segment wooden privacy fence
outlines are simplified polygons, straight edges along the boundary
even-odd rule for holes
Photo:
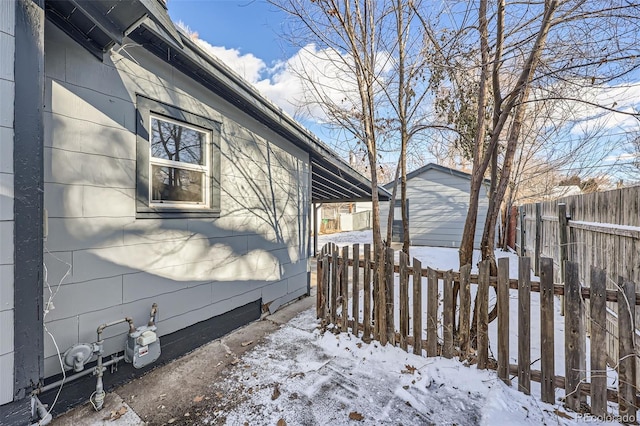
[[[607,288],[615,290],[620,277],[640,285],[640,201],[640,186],[564,197],[559,200],[520,205],[517,224],[518,254],[532,257],[533,270],[538,274],[539,259],[543,257],[553,258],[555,263],[556,282],[562,282],[563,278],[562,266],[566,260],[576,262],[579,266],[578,276],[585,287],[589,287],[591,276],[590,267],[594,266],[606,272]],[[618,304],[608,303],[606,324],[608,331],[606,345],[610,363],[614,364],[619,357],[617,336],[618,317]],[[640,322],[640,310],[637,310],[635,321]],[[640,332],[637,338],[636,344],[640,344]],[[640,368],[640,359],[635,367]]]
[[[591,288],[582,287],[578,277],[578,264],[566,261],[564,285],[554,284],[554,264],[551,258],[540,258],[540,281],[530,280],[531,260],[527,257],[519,257],[519,278],[509,278],[509,258],[498,259],[498,276],[490,276],[490,263],[480,262],[478,274],[471,274],[471,267],[463,267],[460,272],[436,270],[422,267],[420,260],[414,258],[411,263],[405,253],[398,252],[399,263],[394,263],[395,251],[387,248],[379,273],[373,261],[370,244],[364,244],[362,255],[359,243],[349,247],[326,246],[318,257],[317,270],[317,315],[326,327],[332,325],[336,331],[354,333],[367,342],[378,340],[382,345],[391,344],[418,355],[452,357],[476,362],[479,369],[496,369],[500,379],[509,385],[512,377],[517,377],[518,389],[529,395],[532,381],[540,382],[543,401],[554,404],[556,389],[564,389],[564,403],[567,408],[577,412],[588,412],[596,416],[607,416],[607,401],[618,403],[619,418],[626,422],[635,422],[639,399],[637,394],[634,331],[635,307],[640,304],[640,294],[636,294],[634,283],[620,278],[617,290],[606,289],[605,272],[591,267]],[[606,302],[617,303],[625,314],[618,315],[619,358],[615,366],[618,375],[617,388],[607,388],[607,357],[603,348],[606,337]],[[490,357],[489,332],[489,287],[495,287],[497,311],[497,343],[494,347],[495,359]],[[554,307],[558,295],[565,296],[564,335],[556,334]],[[540,339],[540,370],[531,369],[531,339]],[[564,351],[564,375],[556,375],[556,340],[561,340]],[[517,301],[517,330],[509,330],[510,300]],[[510,361],[510,334],[517,337],[517,363],[511,365]],[[472,327],[472,288],[477,295],[476,327]],[[532,335],[531,318],[539,315],[540,321],[540,335]],[[585,325],[588,320],[591,326],[590,350],[587,354]],[[375,288],[376,273],[384,274],[383,288]],[[477,329],[477,350],[472,350],[471,329]],[[531,293],[539,293],[539,308],[531,303]],[[454,297],[454,284],[459,284],[459,293]],[[588,304],[591,313],[588,319],[584,314]],[[591,365],[587,371],[587,358]]]

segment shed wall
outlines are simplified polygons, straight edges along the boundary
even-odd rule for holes
[[[101,63],[55,27],[46,23],[45,203],[49,216],[49,234],[46,243],[45,263],[48,269],[48,286],[59,289],[47,325],[62,351],[77,342],[94,341],[97,325],[130,315],[138,325],[146,322],[152,302],[158,303],[160,311],[158,325],[160,335],[167,334],[257,300],[277,306],[307,293],[309,177],[309,155],[134,43],[106,56]],[[219,218],[181,219],[136,219],[136,142],[136,93],[222,123],[221,141],[221,214]],[[106,353],[122,351],[127,327],[106,329]],[[55,349],[48,338],[45,343],[45,376],[60,372]]]
[[[410,236],[412,245],[459,248],[469,203],[469,194],[470,180],[463,177],[435,169],[429,169],[407,181],[407,196],[410,200],[409,209]],[[488,204],[486,188],[482,187],[480,197],[478,218],[475,236],[474,247],[478,249],[482,235]],[[381,220],[384,234],[386,229],[389,206],[388,202],[381,202]]]
[[[0,405],[13,401],[14,363],[14,295],[14,191],[13,154],[14,132],[13,128],[14,110],[14,99],[15,19],[15,3],[11,1],[0,1]]]

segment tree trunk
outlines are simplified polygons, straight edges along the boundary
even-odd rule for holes
[[[397,190],[400,168],[400,163],[398,163],[395,174],[393,184],[392,196],[389,202],[389,210],[387,220],[387,228],[385,246],[390,248],[392,239],[392,229],[394,218],[395,202],[397,194]]]

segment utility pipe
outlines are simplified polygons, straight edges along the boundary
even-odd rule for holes
[[[32,393],[32,395],[38,395],[44,393],[57,387],[64,383],[72,382],[80,378],[90,374],[97,375],[96,371],[97,367],[92,368],[84,370],[71,376],[65,378],[36,389]],[[110,366],[124,360],[124,356],[117,356],[108,361],[103,363],[103,368],[106,369],[106,367]]]
[[[103,384],[103,375],[104,371],[102,351],[102,345],[105,343],[101,336],[105,328],[126,322],[129,324],[129,333],[135,332],[135,327],[132,318],[126,317],[123,319],[100,325],[97,329],[97,340],[96,344],[99,346],[100,350],[98,353],[98,357],[97,361],[96,370],[97,379],[95,392],[93,396],[92,402],[96,411],[100,411],[103,407],[105,395]]]

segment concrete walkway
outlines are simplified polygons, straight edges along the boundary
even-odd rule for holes
[[[211,397],[208,390],[220,377],[225,370],[237,364],[242,355],[301,312],[315,306],[315,261],[312,259],[311,296],[302,298],[283,307],[278,311],[232,332],[227,336],[209,343],[184,356],[106,394],[104,407],[100,412],[96,412],[89,402],[55,419],[51,424],[55,426],[99,425],[151,425],[180,424],[192,406],[195,411],[204,398],[204,406]]]

